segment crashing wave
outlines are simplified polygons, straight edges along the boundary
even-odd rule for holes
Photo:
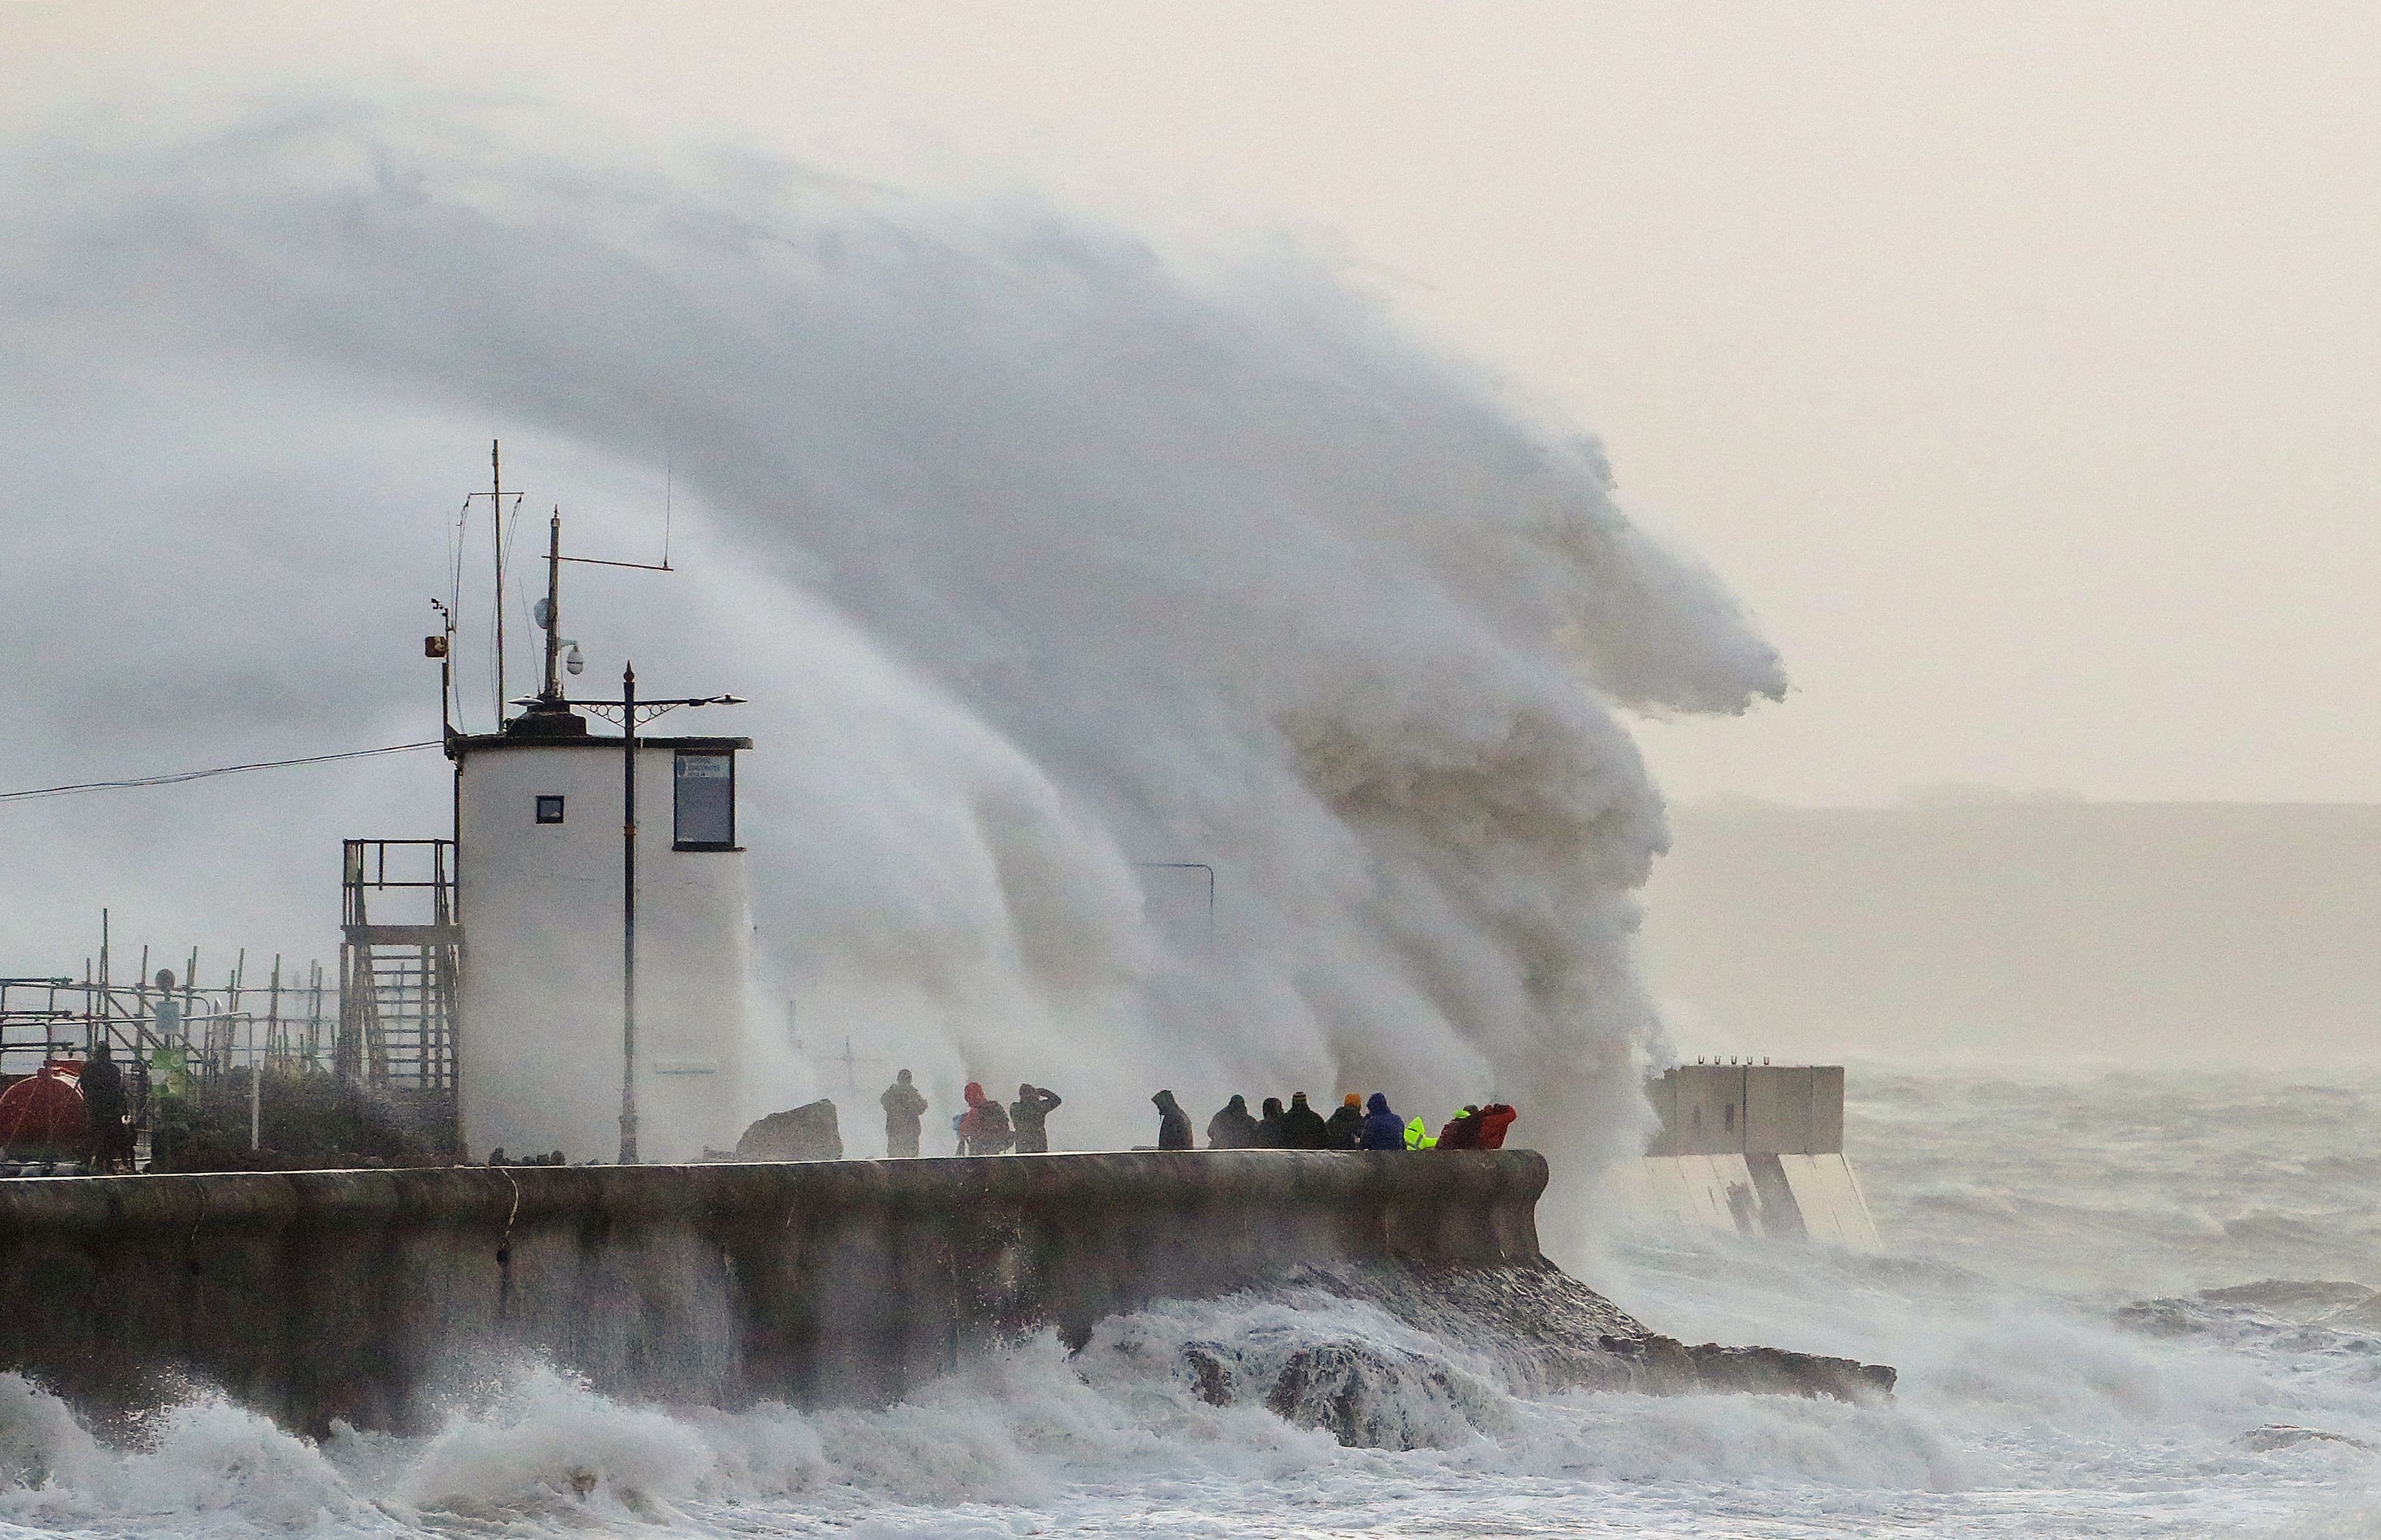
[[[1168,1304],[1104,1322],[1083,1351],[1092,1363],[1115,1355],[1145,1363],[1172,1354],[1192,1393],[1212,1405],[1260,1404],[1296,1425],[1330,1432],[1343,1446],[1391,1448],[1444,1448],[1494,1428],[1493,1409],[1506,1397],[1543,1398],[1579,1389],[1660,1394],[1736,1390],[1871,1402],[1890,1396],[1897,1374],[1888,1366],[1774,1349],[1688,1345],[1653,1331],[1552,1265],[1499,1268],[1433,1267],[1376,1262],[1308,1267],[1276,1286],[1236,1294],[1214,1308]],[[1212,1316],[1233,1324],[1228,1332],[1200,1333],[1197,1325]]]

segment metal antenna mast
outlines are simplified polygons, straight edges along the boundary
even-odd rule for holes
[[[561,557],[559,548],[560,521],[557,505],[550,520],[549,558],[549,581],[544,620],[545,638],[543,700],[552,702],[560,700],[558,675],[559,647],[558,573]]]
[[[503,731],[506,699],[505,551],[506,527],[502,499],[500,441],[491,439],[491,491],[466,495],[467,515],[469,504],[485,497],[490,503],[492,521],[492,546],[495,584],[495,730]],[[457,546],[457,596],[459,603],[461,547]],[[517,505],[522,495],[514,494]]]
[[[494,554],[496,690],[498,727],[502,727],[502,711],[506,697],[505,668],[506,665],[504,563],[504,523],[501,500],[500,440],[492,439],[492,543]]]
[[[641,723],[678,707],[744,703],[731,695],[639,701],[632,662],[623,667],[621,697],[616,701],[566,700],[560,686],[559,567],[567,563],[645,570],[670,570],[666,566],[568,556],[561,553],[558,506],[549,522],[548,591],[538,616],[545,634],[543,691],[537,697],[514,703],[529,710],[524,727],[541,715],[581,709],[610,720],[615,711],[623,727],[622,965],[622,1084],[618,1161],[625,1165],[640,1162],[640,1119],[636,1098],[637,956],[636,905],[638,814],[636,769]],[[572,643],[571,672],[580,669],[576,642]]]

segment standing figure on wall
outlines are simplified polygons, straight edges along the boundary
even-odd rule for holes
[[[896,1082],[885,1090],[880,1099],[885,1117],[886,1153],[888,1158],[916,1158],[920,1154],[922,1118],[930,1104],[913,1084],[911,1069],[900,1069]]]

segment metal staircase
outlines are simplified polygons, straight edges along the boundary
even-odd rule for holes
[[[344,841],[339,1030],[335,1047],[335,1069],[344,1080],[429,1103],[421,1110],[452,1120],[458,1024],[460,928],[455,922],[455,849],[452,840],[351,840]]]

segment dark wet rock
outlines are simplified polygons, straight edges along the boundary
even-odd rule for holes
[[[1233,1377],[1226,1361],[1234,1357],[1227,1349],[1215,1343],[1189,1343],[1182,1350],[1183,1360],[1192,1375],[1194,1394],[1208,1404],[1221,1407],[1232,1405],[1234,1394]]]
[[[1435,1340],[1386,1340],[1375,1332],[1346,1329],[1345,1317],[1296,1310],[1283,1313],[1260,1312],[1226,1338],[1184,1342],[1178,1351],[1191,1394],[1211,1405],[1260,1404],[1292,1425],[1325,1432],[1345,1447],[1398,1449],[1461,1447],[1496,1421],[1502,1396],[1476,1361]],[[1124,1353],[1137,1356],[1138,1343]]]
[[[1374,1263],[1310,1265],[1277,1286],[1247,1291],[1247,1296],[1288,1305],[1315,1326],[1261,1325],[1230,1338],[1187,1341],[1179,1351],[1193,1395],[1218,1407],[1253,1397],[1292,1424],[1326,1431],[1344,1446],[1400,1449],[1458,1447],[1482,1430],[1500,1392],[1532,1398],[1581,1389],[1669,1394],[1721,1392],[1827,1397],[1865,1404],[1890,1397],[1897,1375],[1889,1367],[1762,1347],[1690,1346],[1649,1330],[1588,1287],[1548,1264],[1490,1269]],[[1312,1309],[1316,1292],[1377,1308],[1416,1334],[1402,1343],[1323,1326],[1332,1316]]]
[[[1447,1404],[1453,1389],[1447,1366],[1410,1353],[1349,1338],[1315,1344],[1294,1352],[1281,1368],[1265,1399],[1268,1408],[1289,1424],[1330,1432],[1343,1447],[1407,1449],[1445,1446],[1444,1419],[1419,1419],[1412,1414],[1417,1407],[1435,1410]]]
[[[2377,1447],[2371,1442],[2343,1434],[2287,1424],[2266,1424],[2241,1435],[2234,1443],[2254,1452],[2272,1452],[2310,1442],[2327,1442],[2342,1444],[2371,1453]]]
[[[1708,1343],[1683,1350],[1693,1369],[1695,1387],[1701,1389],[1834,1399],[1856,1403],[1889,1398],[1898,1381],[1897,1370],[1887,1365],[1862,1364],[1853,1360],[1762,1347],[1728,1347]]]
[[[801,1106],[767,1116],[751,1125],[738,1142],[734,1158],[748,1161],[840,1161],[844,1153],[835,1103],[824,1098]]]
[[[1890,1397],[1899,1376],[1892,1367],[1764,1347],[1690,1346],[1651,1330],[1575,1277],[1544,1262],[1526,1266],[1462,1268],[1372,1265],[1317,1266],[1300,1270],[1293,1283],[1375,1305],[1408,1326],[1488,1359],[1518,1395],[1544,1395],[1581,1388],[1662,1394],[1727,1392],[1795,1395],[1865,1402]]]

